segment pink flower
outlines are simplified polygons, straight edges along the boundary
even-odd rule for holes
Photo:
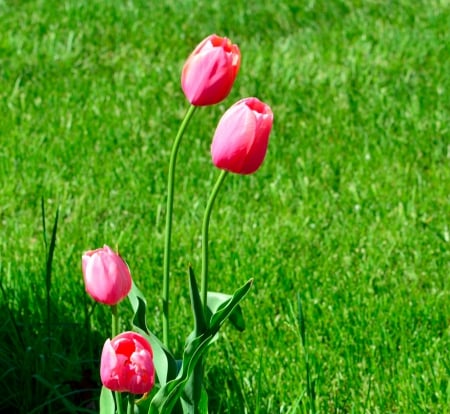
[[[111,340],[107,338],[102,351],[100,369],[100,373],[102,384],[107,388],[113,391],[126,392],[134,394],[143,394],[149,392],[154,385],[155,379],[155,371],[153,361],[153,354],[151,346],[145,338],[139,334],[134,332],[125,332],[120,334]]]
[[[132,285],[132,281],[129,269],[127,265],[120,256],[106,246],[92,251],[85,252],[82,257],[82,267],[86,291],[96,301],[109,305],[115,305],[127,296],[131,289]]]
[[[241,57],[239,49],[237,45],[231,43],[229,39],[213,34],[204,39],[195,49],[186,61],[182,71],[181,84],[185,95],[190,103],[197,106],[201,106],[212,105],[218,103],[226,98],[230,92],[236,77],[239,70]]]
[[[256,98],[251,97],[240,100],[228,109],[220,120],[215,132],[211,147],[212,160],[216,167],[239,174],[250,174],[256,171],[260,166],[264,160],[267,149],[269,137],[272,128],[273,120],[273,114],[270,107]]]

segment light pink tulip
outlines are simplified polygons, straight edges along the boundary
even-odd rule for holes
[[[185,95],[190,103],[196,106],[201,106],[212,105],[218,103],[226,98],[230,92],[236,77],[239,70],[241,57],[238,46],[232,43],[228,38],[218,36],[214,34],[204,39],[194,50],[185,63],[182,71],[181,84]]]
[[[121,257],[105,245],[104,247],[91,251],[85,252],[82,257],[82,267],[86,291],[96,301],[109,305],[115,305],[127,296],[131,289],[132,285],[132,280],[128,266]]]
[[[211,147],[212,160],[215,166],[221,169],[240,174],[250,174],[256,171],[261,165],[265,157],[268,145],[269,137],[273,123],[273,114],[270,107],[256,98],[251,97],[240,100],[227,110],[220,120],[215,132]]]
[[[153,361],[153,354],[151,346],[143,336],[134,332],[124,332],[112,339],[107,339],[104,345],[101,357],[100,373],[102,384],[107,388],[113,391],[126,392],[134,394],[143,394],[148,392],[153,388],[155,380],[155,371]]]

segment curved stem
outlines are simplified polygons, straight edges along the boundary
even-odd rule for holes
[[[208,239],[209,223],[213,206],[218,193],[228,173],[227,171],[223,170],[220,175],[212,191],[205,210],[203,222],[202,227],[202,262],[201,285],[201,297],[205,316],[206,318],[207,304],[208,275]]]
[[[163,342],[167,348],[168,347],[169,337],[169,287],[170,265],[170,253],[172,226],[172,217],[173,207],[174,189],[175,167],[178,150],[181,142],[182,137],[193,114],[196,108],[195,106],[191,105],[188,110],[181,124],[173,144],[170,158],[168,175],[167,196],[166,221],[165,234],[163,268],[163,290],[162,294],[163,302]]]

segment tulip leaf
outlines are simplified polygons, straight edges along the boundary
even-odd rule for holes
[[[193,403],[189,402],[184,399],[181,399],[181,403],[182,409],[183,414],[196,414],[195,407]]]
[[[202,362],[200,361],[195,368],[193,373],[189,378],[185,386],[181,402],[183,406],[183,414],[191,413],[196,414],[196,408],[199,404],[201,397],[203,374]],[[193,268],[189,265],[189,281],[191,304],[194,320],[194,331],[190,337],[196,337],[206,332],[207,328],[203,306],[194,273]]]
[[[112,391],[103,386],[101,390],[100,399],[100,409],[99,413],[102,414],[115,414],[115,403],[113,393]]]
[[[205,332],[198,336],[192,336],[189,338],[184,351],[182,365],[180,371],[175,379],[167,382],[153,397],[148,414],[160,414],[170,412],[182,395],[185,386],[190,377],[193,373],[196,366],[221,326],[246,295],[251,287],[253,280],[249,280],[245,285],[240,288],[232,295],[230,299],[224,302],[212,316],[211,321],[211,325]]]
[[[239,289],[227,300],[221,304],[218,308],[213,314],[210,321],[210,330],[216,332],[218,331],[228,317],[234,312],[235,312],[239,304],[243,297],[247,294],[253,283],[253,279],[250,279],[246,284]]]
[[[205,388],[203,386],[202,389],[201,397],[200,401],[198,409],[199,407],[199,410],[200,414],[208,414],[208,395]]]
[[[215,313],[222,304],[231,298],[232,296],[224,293],[216,292],[208,292],[207,297],[207,302],[208,308],[211,314]],[[229,320],[232,325],[236,329],[241,332],[245,330],[245,322],[242,311],[241,307],[238,305],[235,309],[230,315]]]
[[[134,326],[148,333],[149,330],[146,323],[146,304],[147,306],[146,300],[143,294],[136,285],[133,281],[131,290],[128,295],[134,314],[132,322]]]
[[[165,385],[167,381],[174,379],[176,376],[178,371],[175,358],[159,339],[148,329],[146,322],[146,301],[142,293],[133,282],[132,288],[128,296],[134,313],[132,322],[135,329],[141,333],[149,342],[153,351],[153,359],[158,380],[161,386]]]
[[[189,275],[191,304],[194,317],[194,322],[195,336],[207,331],[207,326],[203,309],[203,306],[193,270],[191,266],[189,266]]]
[[[181,404],[183,412],[183,414],[208,414],[208,395],[205,388],[202,385],[201,389],[201,393],[199,401],[196,410],[195,405],[183,399],[181,399]]]

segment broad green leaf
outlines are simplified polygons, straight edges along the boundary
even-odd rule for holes
[[[183,414],[196,414],[194,404],[189,402],[182,398],[181,401],[182,410]]]
[[[183,413],[184,414],[208,414],[208,395],[205,388],[202,385],[201,389],[201,393],[200,400],[198,404],[198,408],[195,412],[194,406],[185,400],[181,398],[181,402]]]
[[[202,388],[202,392],[200,401],[199,406],[199,413],[202,414],[208,414],[208,395],[205,388],[203,386]]]
[[[201,394],[203,378],[203,365],[201,361],[197,363],[197,364],[192,375],[187,379],[182,398],[183,413],[186,414],[190,413],[197,414],[197,408],[201,398]],[[189,280],[191,304],[194,321],[194,329],[193,336],[196,337],[206,332],[207,326],[204,313],[203,304],[201,300],[193,269],[189,265]]]
[[[128,297],[134,313],[132,322],[134,326],[144,331],[145,332],[149,332],[146,323],[146,307],[147,303],[143,294],[138,288],[133,281],[132,287],[128,295]]]
[[[236,309],[240,302],[245,296],[247,294],[253,283],[253,279],[250,279],[246,284],[236,291],[230,299],[221,304],[217,310],[212,316],[210,322],[210,330],[217,332],[220,327],[233,311]]]
[[[207,302],[208,308],[211,314],[215,313],[217,310],[223,303],[231,298],[231,295],[218,292],[208,292],[207,297]],[[241,332],[245,330],[245,322],[242,311],[241,307],[237,306],[231,314],[229,318],[230,323],[234,326],[234,328]]]
[[[135,329],[145,337],[148,339],[153,351],[153,361],[160,386],[164,386],[169,380],[175,379],[178,371],[175,358],[159,339],[148,329],[146,322],[146,302],[142,293],[133,282],[132,288],[128,296],[134,313],[132,322]]]
[[[145,399],[139,400],[135,403],[135,412],[138,412],[139,414],[143,414],[148,412],[150,401],[149,397]]]
[[[250,280],[243,286],[234,293],[232,297],[221,305],[211,319],[211,325],[206,332],[197,337],[193,337],[188,341],[183,355],[182,366],[177,378],[169,382],[159,390],[153,399],[150,406],[149,414],[157,414],[170,413],[172,409],[181,396],[185,385],[189,378],[193,373],[198,362],[204,354],[215,335],[225,321],[248,292],[254,280]]]
[[[194,318],[194,325],[195,335],[197,336],[207,330],[207,325],[203,309],[203,306],[193,270],[191,266],[189,266],[189,281],[190,291],[191,305]]]
[[[103,386],[101,390],[100,399],[100,414],[115,414],[115,403],[113,393],[112,391]]]
[[[189,352],[187,349],[183,356],[183,365],[176,379],[170,381],[163,387],[160,390],[153,399],[150,406],[149,414],[157,414],[170,413],[182,394],[185,385],[187,381],[192,374],[197,363],[207,348],[212,337],[206,333],[194,339],[189,343]]]

